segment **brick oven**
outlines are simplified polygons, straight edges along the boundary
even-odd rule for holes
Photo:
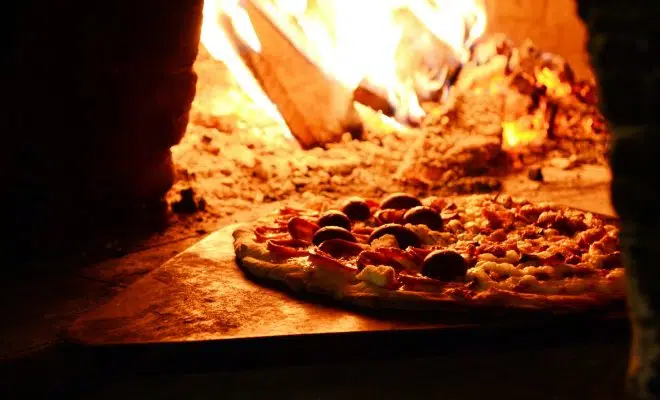
[[[457,79],[442,96],[421,98],[418,110],[401,100],[406,94],[393,94],[362,81],[352,94],[338,91],[336,97],[348,105],[355,98],[363,136],[357,137],[347,125],[331,134],[327,144],[299,128],[304,118],[327,121],[340,118],[337,110],[327,106],[316,108],[303,106],[320,102],[312,94],[328,89],[310,77],[318,72],[303,61],[282,62],[266,51],[257,58],[234,32],[229,42],[239,42],[239,47],[224,49],[202,30],[200,52],[195,65],[199,78],[187,132],[179,144],[171,148],[178,179],[167,198],[174,210],[195,211],[203,207],[207,215],[222,217],[261,204],[301,197],[338,196],[359,190],[374,195],[393,190],[452,193],[476,191],[499,191],[503,185],[523,194],[561,201],[580,201],[580,186],[598,187],[599,196],[606,196],[608,176],[605,160],[608,132],[596,105],[595,86],[585,47],[586,33],[573,1],[491,1],[477,2],[485,18],[485,33],[465,51],[472,53],[460,68],[454,60],[446,82]],[[420,43],[402,41],[394,58],[409,61],[397,64],[398,74],[413,74],[430,67],[414,64],[430,58]],[[551,184],[537,190],[538,182],[519,184],[514,177],[538,173],[545,162]],[[537,140],[539,146],[513,145],[516,150],[501,152],[501,141],[530,142],[550,134],[550,141]],[[497,39],[510,48],[489,64],[486,60]],[[299,60],[299,54],[281,46],[277,49],[291,60]],[[610,212],[607,199],[597,204],[580,205]],[[576,181],[580,164],[588,168],[587,179]],[[507,58],[517,65],[512,73],[502,70]],[[316,87],[308,91],[278,90],[284,87]],[[438,55],[450,51],[445,45],[437,47]],[[421,112],[426,116],[411,122],[412,115]],[[550,91],[556,91],[555,100],[546,101]],[[294,115],[290,110],[297,107],[306,111]],[[473,21],[463,27],[476,29]],[[264,45],[283,46],[266,41]],[[572,95],[562,97],[561,90]]]
[[[551,201],[611,218],[609,150],[612,132],[599,108],[599,92],[586,48],[588,37],[574,0],[392,0],[328,1],[261,0],[117,1],[101,4],[76,0],[60,1],[28,0],[15,7],[16,28],[7,51],[12,55],[7,111],[8,154],[2,161],[8,190],[3,198],[11,240],[3,243],[18,261],[50,266],[57,259],[118,258],[83,270],[84,278],[106,288],[93,302],[85,291],[84,304],[61,320],[57,337],[79,346],[61,359],[75,363],[77,389],[91,391],[133,378],[134,371],[168,375],[157,388],[171,395],[179,382],[185,397],[194,389],[216,391],[219,380],[178,380],[177,374],[225,368],[231,382],[249,375],[231,375],[236,368],[257,366],[267,353],[276,362],[339,363],[342,369],[324,376],[337,376],[355,367],[355,375],[324,387],[327,393],[362,393],[364,397],[429,390],[446,393],[507,393],[520,389],[520,398],[533,398],[541,387],[556,398],[569,392],[584,398],[613,396],[622,368],[611,368],[627,351],[626,313],[511,319],[498,316],[477,325],[462,316],[438,320],[358,313],[325,301],[304,301],[247,278],[235,265],[230,229],[289,203],[318,205],[356,194],[374,200],[392,192],[406,192],[419,197],[482,194],[521,196],[533,201]],[[392,379],[378,368],[361,366],[382,349],[371,341],[377,336],[394,344],[385,356],[400,357],[390,365]],[[271,388],[259,374],[254,384],[227,385],[240,398],[271,396]],[[312,384],[300,389],[298,372],[285,369],[276,380],[306,398],[319,397]],[[341,353],[322,356],[308,349],[327,348],[350,348],[358,366],[349,366]],[[407,367],[411,353],[426,358],[430,347],[444,354],[427,365]],[[575,366],[580,382],[565,379],[567,365]],[[539,350],[538,337],[547,338],[552,347]],[[117,385],[111,392],[119,398],[129,386]],[[510,379],[495,378],[491,371],[509,371]],[[587,338],[588,345],[570,343],[569,339]],[[490,378],[473,384],[479,372]],[[622,339],[613,348],[609,340],[616,335]]]
[[[161,6],[148,2],[130,4],[118,1],[108,8],[94,7],[72,0],[56,7],[35,0],[17,9],[19,25],[14,43],[14,77],[11,81],[15,100],[11,104],[12,130],[18,133],[8,136],[13,149],[4,168],[11,190],[5,198],[15,241],[10,247],[28,249],[27,253],[77,252],[81,243],[101,234],[100,244],[112,237],[162,229],[168,220],[163,196],[176,181],[167,199],[175,211],[197,209],[210,205],[211,215],[227,215],[256,203],[280,200],[290,195],[316,190],[314,183],[333,179],[332,168],[345,171],[354,167],[355,161],[336,161],[338,149],[329,149],[322,155],[332,167],[305,164],[259,157],[259,152],[289,152],[284,148],[277,149],[257,138],[277,129],[277,117],[254,106],[236,86],[236,77],[199,42],[203,5],[201,1]],[[574,2],[487,0],[483,5],[487,18],[487,32],[502,32],[517,45],[530,38],[539,49],[564,57],[579,79],[593,79],[584,48],[585,30],[577,17]],[[282,179],[278,189],[250,182],[256,173],[257,181]],[[394,158],[381,174],[402,172],[393,166],[403,160]],[[379,121],[368,129],[379,131],[393,130]],[[304,161],[315,157],[318,149],[300,155]],[[171,164],[170,147],[180,142],[173,150],[175,165]],[[188,125],[188,110],[192,103],[191,121]],[[35,97],[44,105],[35,107]],[[196,187],[196,178],[206,183]],[[197,204],[186,208],[186,200]],[[221,131],[223,138],[213,140]]]

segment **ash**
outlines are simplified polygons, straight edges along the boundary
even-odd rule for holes
[[[565,171],[588,165],[605,167],[609,132],[597,108],[593,83],[576,80],[567,64],[559,56],[543,53],[528,42],[517,47],[500,34],[484,39],[475,49],[473,60],[463,68],[450,98],[442,103],[432,102],[424,104],[427,115],[418,128],[394,127],[373,110],[362,112],[366,135],[359,141],[346,134],[340,142],[309,150],[302,150],[294,139],[287,138],[284,129],[270,117],[238,88],[225,68],[202,51],[196,64],[199,81],[187,131],[181,143],[171,149],[178,179],[167,197],[172,209],[221,218],[263,204],[284,200],[307,201],[331,199],[358,194],[365,197],[381,197],[385,192],[403,191],[419,195],[437,194],[443,195],[501,191],[505,182],[522,181],[536,190],[542,183],[529,179],[529,168],[552,168]],[[542,140],[508,149],[503,141],[503,124],[531,115],[543,118]],[[554,94],[549,84],[541,85],[538,72],[553,73],[570,93]]]

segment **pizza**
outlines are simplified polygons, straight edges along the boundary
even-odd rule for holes
[[[622,303],[625,296],[624,273],[618,239],[618,228],[612,218],[549,203],[534,203],[504,195],[477,195],[449,198],[430,197],[422,199],[403,193],[394,193],[378,201],[353,196],[329,207],[285,207],[255,223],[240,226],[233,234],[237,264],[250,275],[282,283],[295,291],[316,293],[360,306],[397,309],[445,309],[502,307],[514,309],[581,310]]]

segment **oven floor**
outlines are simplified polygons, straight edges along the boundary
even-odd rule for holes
[[[157,377],[147,377],[131,381],[123,379],[88,390],[97,390],[91,397],[100,398],[104,392],[105,398],[130,397],[136,393],[153,392],[155,398],[172,397],[193,385],[200,394],[192,398],[218,397],[206,394],[226,393],[226,398],[262,398],[264,393],[282,393],[284,398],[353,398],[367,390],[400,396],[408,390],[451,393],[450,398],[470,398],[470,393],[477,394],[479,386],[492,393],[512,393],[512,398],[541,398],[529,392],[541,388],[549,393],[568,393],[561,388],[580,387],[581,398],[618,398],[603,393],[617,394],[627,359],[627,337],[609,338],[605,336],[603,341],[550,349],[542,348],[517,352],[506,349],[487,355],[435,357],[412,360],[343,365],[322,365],[281,369],[255,369],[250,371],[168,376],[164,381]],[[19,280],[3,281],[0,297],[3,321],[0,331],[0,357],[8,368],[3,375],[1,387],[11,386],[23,390],[47,390],[79,382],[82,377],[93,379],[85,375],[96,363],[95,359],[72,357],[68,348],[60,344],[57,336],[79,316],[114,297],[135,281],[205,236],[205,232],[209,232],[235,219],[194,215],[182,220],[164,233],[157,235],[122,255],[104,262],[83,267],[43,266]],[[519,177],[506,182],[506,192],[523,195],[533,200],[550,200],[603,213],[610,213],[607,181],[584,181],[583,185],[554,183],[539,185]],[[31,384],[35,375],[47,376],[38,387]],[[410,385],[406,380],[389,378],[398,374],[412,376]],[[458,376],[478,376],[478,386]],[[517,389],[528,390],[527,397],[513,396]],[[339,376],[337,383],[332,381],[331,376]],[[110,245],[121,247],[121,241]],[[589,171],[573,171],[588,175]],[[543,376],[533,371],[545,371]],[[109,373],[99,369],[98,374]],[[264,385],[251,384],[258,381]]]

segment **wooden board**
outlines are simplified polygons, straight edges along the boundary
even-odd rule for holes
[[[379,332],[427,331],[446,332],[541,327],[568,321],[558,317],[538,316],[515,319],[503,319],[496,315],[454,315],[446,313],[409,317],[380,312],[372,313],[345,308],[333,302],[327,303],[315,298],[302,298],[278,287],[267,287],[251,280],[235,265],[232,233],[237,225],[231,224],[210,235],[137,282],[106,304],[78,319],[68,331],[68,338],[76,342],[91,345],[141,343],[230,341],[240,339],[299,337],[317,337],[321,340],[329,334],[373,334]],[[591,320],[580,315],[580,323]],[[574,327],[565,330],[574,335]]]
[[[253,1],[245,1],[244,5],[260,42],[261,48],[257,51],[243,42],[227,17],[223,18],[223,25],[242,59],[253,74],[267,95],[277,107],[290,130],[304,149],[339,141],[343,133],[348,132],[359,135],[362,129],[362,124],[354,107],[352,90],[324,71],[304,53],[304,49],[294,43],[296,31],[287,27],[282,16],[274,15],[274,10],[265,9]]]

